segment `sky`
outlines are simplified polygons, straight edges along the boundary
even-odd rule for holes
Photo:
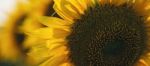
[[[14,9],[16,5],[16,1],[14,0],[0,0],[0,26],[2,26],[7,18],[8,16],[8,12],[9,14],[12,10],[13,12],[13,8]]]

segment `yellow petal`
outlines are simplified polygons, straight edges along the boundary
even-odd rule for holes
[[[72,5],[68,4],[69,5],[64,5],[64,6],[63,10],[67,13],[72,13],[69,15],[71,15],[75,18],[78,18],[79,17],[79,13],[77,11]],[[75,16],[73,16],[73,15],[74,15]]]
[[[73,18],[69,16],[67,16],[69,15],[65,13],[59,9],[58,9],[56,5],[52,6],[54,7],[54,9],[59,16],[64,19],[70,22],[73,22]]]
[[[73,66],[70,62],[66,62],[61,65],[59,66]]]
[[[63,55],[67,55],[68,53],[67,47],[64,45],[60,46],[62,47],[57,47],[54,49],[53,50],[49,50],[50,54],[48,55],[53,56],[58,56]]]
[[[48,39],[53,38],[53,29],[49,28],[42,28],[38,29],[29,33],[29,36],[32,36],[43,39]]]
[[[83,9],[77,1],[73,1],[76,2],[77,5],[78,3],[78,7],[71,3],[72,1],[72,0],[71,1],[70,3],[69,0],[54,0],[55,4],[54,5],[54,9],[62,18],[66,20],[71,21],[74,19],[79,19],[81,14],[85,13],[84,12],[84,10]],[[82,12],[82,13],[79,12],[83,11]],[[68,14],[69,13],[71,14]]]
[[[88,5],[87,0],[76,0],[81,6],[84,10],[86,10]]]
[[[63,0],[67,2],[68,2],[72,5],[78,10],[80,14],[84,14],[84,10],[86,9],[83,9],[79,2],[76,0]]]
[[[126,0],[111,0],[112,2],[111,3],[117,6],[121,5],[127,2]]]
[[[147,19],[147,21],[150,21],[150,15]]]
[[[150,64],[150,54],[149,49],[147,53],[146,51],[146,55],[145,53],[140,60],[138,61],[145,66],[149,66]]]
[[[55,4],[57,7],[55,7],[61,10],[66,10],[66,6],[65,8],[66,5],[70,5],[72,9],[73,8],[75,7],[71,6],[71,4],[66,0],[54,0]],[[73,12],[75,14],[77,14],[77,12]],[[72,11],[70,11],[71,12],[72,14]]]
[[[66,59],[66,55],[59,55],[61,56],[56,56],[49,59],[43,63],[38,66],[58,66],[64,63]]]
[[[146,10],[150,10],[150,4],[146,6],[145,9]]]
[[[28,62],[34,64],[38,64],[42,62],[43,62],[51,57],[49,54],[51,52],[47,51],[50,49],[48,48],[47,48],[45,44],[41,44],[39,45],[33,46],[27,55],[29,56],[27,57],[31,59],[31,57],[33,61],[28,60],[31,62]],[[32,63],[33,62],[35,63]]]
[[[67,56],[68,52],[66,51],[66,47],[65,46],[60,44],[59,48],[58,46],[55,45],[57,44],[50,44],[51,48],[46,46],[48,45],[45,43],[44,44],[40,44],[33,46],[28,54],[28,57],[29,61],[27,62],[34,64],[32,65],[38,64],[39,65],[40,63],[40,66],[51,66],[55,65],[58,66],[59,65],[62,63],[64,62],[62,61],[67,61],[65,59]],[[52,49],[53,48],[55,49]],[[57,65],[56,64],[57,64],[59,64]]]
[[[142,59],[140,59],[138,63],[137,62],[136,66],[150,66]]]
[[[42,27],[40,23],[38,23],[36,19],[32,17],[26,19],[21,27],[21,29],[24,33],[32,31],[41,27]]]
[[[79,3],[77,3],[77,1],[74,0],[54,0],[55,4],[57,6],[58,9],[62,9],[62,6],[66,5],[66,4],[69,5],[70,4],[70,5],[72,4],[75,8],[78,9],[79,12],[82,13],[83,11],[81,10]],[[73,1],[73,2],[70,1]],[[73,3],[74,2],[74,3]]]
[[[56,38],[65,38],[70,34],[70,30],[68,31],[61,29],[54,29],[53,32],[54,33],[53,37]]]
[[[65,51],[66,49],[66,47],[64,46],[61,47],[56,49],[52,51],[50,51],[51,58],[46,61],[39,66],[58,66],[65,62],[66,60],[67,62],[67,53],[69,52]]]
[[[54,17],[40,17],[39,20],[39,22],[49,27],[54,28],[59,28],[64,30],[69,31],[70,25],[72,25],[68,22],[58,18]]]
[[[25,40],[23,44],[23,45],[25,48],[29,48],[35,45],[45,43],[45,40],[43,40],[33,36],[28,36]],[[39,42],[39,40],[40,40],[40,41]],[[38,42],[38,43],[37,44],[37,42]]]
[[[55,50],[53,49],[58,48],[62,46],[66,45],[65,39],[50,39],[52,40],[48,40],[46,44],[48,45],[46,46],[50,49],[48,50]]]
[[[146,0],[136,0],[134,3],[134,7],[133,7],[136,11],[138,13],[141,15],[145,16],[150,15],[150,13],[149,15],[150,11],[147,10],[146,7],[147,9],[150,3],[150,1]]]
[[[70,25],[69,22],[66,21],[56,17],[43,17],[45,16],[41,17],[40,16],[39,20],[41,23],[47,26],[52,27],[55,25],[58,26],[56,25],[61,26],[66,26]]]

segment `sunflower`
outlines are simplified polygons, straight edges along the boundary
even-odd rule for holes
[[[38,38],[39,41],[44,41],[43,43],[35,42],[39,44],[38,45],[34,45],[28,54],[28,58],[33,60],[36,61],[37,65],[40,66],[150,66],[150,42],[149,44],[150,39],[149,35],[150,35],[149,31],[150,21],[150,0],[54,0],[54,9],[56,12],[61,18],[55,17],[49,17],[45,16],[41,17],[38,19],[41,24],[45,25],[45,27],[37,29],[29,33],[28,35],[33,37]]]
[[[34,37],[30,37],[25,35],[25,33],[29,33],[28,32],[38,28],[43,27],[43,25],[39,23],[34,19],[38,16],[48,16],[53,13],[54,10],[50,9],[52,8],[53,1],[49,0],[38,0],[40,1],[32,0],[25,1],[21,0],[16,1],[18,2],[17,5],[16,10],[11,13],[13,14],[10,14],[8,19],[5,25],[4,26],[3,31],[1,31],[1,40],[2,40],[1,44],[0,48],[1,47],[0,57],[4,57],[2,58],[2,62],[5,62],[6,59],[6,62],[12,62],[12,60],[14,64],[23,63],[21,62],[25,63],[27,62],[28,64],[28,61],[25,61],[25,57],[26,57],[25,53],[30,49],[30,46],[34,45],[34,42],[37,42]],[[52,11],[51,13],[47,13],[47,11]],[[46,7],[49,6],[51,7]],[[23,62],[22,60],[23,58]]]
[[[11,60],[15,61],[22,56],[22,52],[19,50],[19,46],[21,46],[21,44],[20,44],[23,40],[25,35],[21,33],[23,32],[19,31],[20,29],[20,27],[22,23],[26,17],[26,10],[28,9],[24,8],[25,3],[19,2],[21,1],[15,1],[17,2],[16,5],[15,9],[11,12],[7,14],[8,16],[8,18],[3,26],[2,26],[1,30],[0,34],[1,32],[1,38],[0,36],[1,40],[0,45],[1,55],[3,59],[11,61],[13,61]]]
[[[48,16],[49,15],[45,13],[51,8],[45,8],[49,5],[51,5],[52,8],[52,1],[50,0],[38,0],[40,1],[32,0],[25,0],[27,1],[21,0],[16,0],[17,2],[17,6],[15,11],[14,11],[10,14],[9,15],[8,19],[5,25],[4,26],[3,31],[1,32],[3,36],[1,39],[2,39],[1,48],[2,46],[2,56],[14,56],[10,58],[16,59],[16,56],[17,58],[19,54],[24,54],[27,50],[28,45],[25,44],[28,43],[29,45],[29,42],[34,41],[34,38],[29,38],[31,37],[26,36],[24,32],[32,31],[34,29],[44,26],[39,23],[37,23],[35,19],[37,16],[46,15]],[[11,47],[12,51],[7,49],[9,48],[10,49]],[[16,52],[18,53],[15,53]]]

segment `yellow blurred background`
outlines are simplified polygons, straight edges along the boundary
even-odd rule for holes
[[[42,16],[50,16],[53,12],[52,3],[53,5],[52,0],[0,0],[0,66],[32,66],[33,63],[34,65],[34,61],[30,60],[27,58],[26,57],[27,52],[30,48],[31,45],[32,47],[33,42],[35,42],[34,38],[29,37],[25,34],[33,30],[44,26],[40,24],[36,21],[37,17]]]
[[[15,10],[16,4],[17,3],[16,0],[0,0],[0,26],[2,26],[8,17],[8,14],[12,12],[11,11]]]

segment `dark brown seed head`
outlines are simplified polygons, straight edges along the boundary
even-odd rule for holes
[[[143,16],[141,16],[137,15],[137,14],[131,6],[129,6],[126,4],[119,6],[115,6],[110,4],[106,4],[104,5],[97,5],[94,7],[89,8],[86,12],[85,10],[85,14],[81,16],[81,19],[77,19],[73,25],[71,34],[67,37],[69,50],[70,52],[70,58],[72,63],[76,66],[133,66],[137,61],[145,49],[146,45],[146,41],[147,39],[144,21]]]

